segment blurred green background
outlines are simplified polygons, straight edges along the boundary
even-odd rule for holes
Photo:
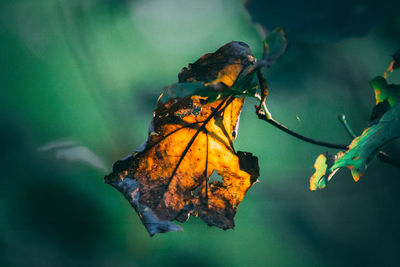
[[[375,161],[371,163],[366,174],[358,183],[354,183],[348,170],[341,170],[324,191],[309,192],[308,183],[316,157],[327,149],[299,141],[258,120],[254,112],[254,100],[248,100],[242,114],[236,149],[251,152],[258,156],[261,170],[260,181],[248,193],[238,210],[235,229],[226,231],[208,226],[196,217],[183,224],[184,231],[149,237],[137,215],[120,193],[103,182],[103,176],[110,171],[113,162],[131,153],[146,139],[148,126],[161,88],[177,81],[177,75],[181,68],[232,40],[243,41],[249,44],[257,57],[262,51],[262,25],[268,31],[279,25],[286,29],[289,46],[285,55],[272,67],[264,72],[270,87],[269,108],[275,118],[289,127],[309,137],[337,143],[347,143],[351,141],[337,119],[338,115],[344,113],[355,131],[359,133],[366,127],[374,102],[374,95],[367,82],[385,70],[391,60],[390,56],[400,47],[399,1],[296,1],[184,0],[3,0],[0,4],[0,77],[1,81],[0,138],[1,142],[0,217],[0,266],[347,266],[389,266],[398,262],[400,235],[398,223],[400,172],[394,167]],[[384,151],[400,159],[400,145],[398,141],[390,144]],[[390,81],[400,81],[399,74]]]

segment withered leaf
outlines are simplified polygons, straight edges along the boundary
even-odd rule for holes
[[[225,229],[234,227],[234,218],[238,206],[248,190],[257,180],[259,170],[257,158],[250,153],[235,151],[233,141],[237,133],[238,122],[244,99],[235,97],[235,93],[222,95],[221,99],[215,98],[208,102],[208,94],[196,94],[197,90],[219,90],[230,90],[245,69],[256,62],[248,46],[240,42],[230,42],[213,53],[205,55],[179,73],[179,84],[185,85],[193,84],[192,90],[194,94],[181,93],[172,90],[186,91],[180,86],[171,86],[160,97],[151,123],[147,142],[133,154],[114,163],[113,172],[105,177],[105,182],[122,192],[136,210],[151,236],[157,233],[181,230],[172,221],[184,222],[193,214],[203,219],[207,224]],[[215,170],[223,178],[223,182],[217,181],[211,182],[207,180]]]

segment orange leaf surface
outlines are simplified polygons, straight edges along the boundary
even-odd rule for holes
[[[180,227],[171,222],[175,220],[185,222],[191,214],[198,216],[210,225],[226,229],[235,227],[233,219],[237,211],[237,207],[259,175],[258,159],[250,153],[235,151],[233,144],[244,99],[228,96],[213,102],[206,102],[206,97],[194,95],[172,98],[162,101],[161,95],[150,126],[148,140],[138,151],[124,159],[117,161],[113,167],[113,172],[105,177],[105,182],[110,184],[122,192],[136,210],[150,234],[180,230]],[[242,70],[255,62],[247,45],[239,42],[231,42],[213,53],[205,55],[193,64],[179,72],[179,82],[190,82],[201,81],[211,84],[218,84],[229,89],[238,78]],[[214,170],[222,177],[223,181],[208,182]]]

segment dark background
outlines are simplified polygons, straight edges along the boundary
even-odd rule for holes
[[[398,224],[400,169],[374,160],[358,183],[353,182],[349,170],[341,170],[324,191],[309,192],[308,183],[316,157],[327,149],[299,141],[258,120],[252,108],[256,102],[249,100],[243,110],[235,149],[252,152],[259,157],[261,171],[260,180],[248,193],[238,210],[235,230],[224,231],[209,227],[196,217],[183,225],[184,231],[149,237],[135,212],[117,191],[103,183],[103,176],[110,171],[113,162],[134,151],[146,138],[148,125],[161,88],[176,81],[179,70],[205,53],[212,52],[231,40],[243,41],[249,44],[257,57],[262,51],[262,30],[252,22],[260,23],[267,31],[281,25],[287,32],[289,46],[285,55],[265,73],[270,87],[269,108],[275,118],[289,127],[309,137],[337,143],[349,143],[350,139],[336,117],[345,113],[352,128],[359,134],[366,126],[375,101],[368,81],[385,71],[393,54],[400,46],[400,1],[251,1],[207,0],[199,1],[177,0],[118,1],[104,0],[23,0],[17,1],[5,0],[0,3],[0,77],[1,81],[0,138],[1,142],[0,217],[0,266],[320,266],[394,266],[398,261],[400,234]],[[383,149],[399,160],[400,143],[396,140]],[[399,74],[391,76],[390,82],[400,82]]]

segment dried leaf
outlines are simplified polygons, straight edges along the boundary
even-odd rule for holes
[[[172,221],[185,222],[191,214],[197,215],[210,225],[226,229],[235,227],[233,219],[239,204],[252,184],[256,182],[259,175],[258,160],[250,153],[235,151],[233,144],[237,131],[237,126],[244,99],[235,97],[236,92],[226,93],[219,97],[215,97],[215,90],[229,91],[243,72],[256,62],[246,44],[238,42],[231,42],[213,53],[205,55],[179,73],[179,83],[168,87],[160,97],[152,121],[147,142],[134,154],[114,164],[112,173],[105,177],[105,181],[121,191],[138,213],[150,235],[164,232],[180,230]],[[217,181],[208,183],[208,179],[215,170],[223,178],[223,182]]]

